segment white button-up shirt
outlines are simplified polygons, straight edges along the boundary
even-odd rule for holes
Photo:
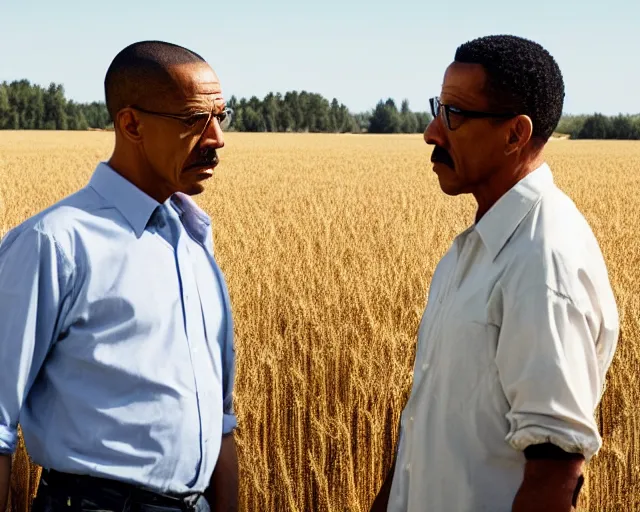
[[[591,229],[572,201],[554,183],[550,168],[545,164],[512,187],[477,223],[458,236],[437,267],[429,291],[428,304],[420,325],[411,394],[402,415],[397,458],[388,510],[394,512],[508,512],[522,482],[525,462],[523,450],[531,444],[552,443],[566,451],[582,453],[588,461],[602,446],[594,415],[617,343],[619,322],[616,304],[601,251]]]

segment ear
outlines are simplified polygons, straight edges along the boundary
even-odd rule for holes
[[[526,115],[520,115],[511,120],[508,126],[507,137],[505,148],[505,154],[508,155],[520,150],[529,142],[532,136],[533,128],[533,124],[531,118]]]
[[[132,143],[137,144],[141,142],[142,138],[142,123],[134,110],[130,108],[124,108],[118,112],[116,122],[118,129],[122,136]]]

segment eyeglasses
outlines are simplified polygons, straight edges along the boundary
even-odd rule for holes
[[[447,127],[451,132],[458,128],[462,124],[463,120],[462,118],[473,118],[477,119],[482,118],[501,118],[505,119],[517,116],[519,114],[513,113],[493,113],[460,109],[451,105],[442,104],[438,98],[434,97],[429,100],[433,119],[437,118],[442,109],[444,112],[444,119]],[[453,123],[452,120],[452,114],[453,116]]]
[[[176,114],[157,112],[144,109],[135,105],[130,105],[130,107],[143,113],[156,116],[179,120],[191,131],[200,133],[204,132],[210,121],[215,116],[222,130],[227,129],[231,123],[233,115],[233,110],[226,106],[222,111],[214,114],[213,111],[209,112],[201,112],[190,114]]]

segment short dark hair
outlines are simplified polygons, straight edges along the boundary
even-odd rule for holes
[[[132,44],[120,51],[113,60],[108,69],[104,81],[106,105],[111,117],[114,122],[118,111],[127,106],[139,102],[141,98],[148,97],[156,91],[161,93],[173,84],[168,70],[173,66],[184,64],[206,62],[200,55],[188,49],[178,45],[161,41],[141,41]]]
[[[558,65],[550,53],[537,43],[520,37],[508,35],[493,35],[475,39],[460,46],[455,55],[456,62],[482,65],[488,77],[486,87],[489,100],[492,108],[527,115],[531,118],[533,125],[532,137],[545,144],[559,123],[562,114],[565,92],[563,78]]]

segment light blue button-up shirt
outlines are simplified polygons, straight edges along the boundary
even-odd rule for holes
[[[214,258],[210,219],[188,196],[177,193],[161,205],[103,163],[99,164],[87,186],[8,232],[0,243],[0,453],[9,454],[15,450],[17,426],[20,422],[28,451],[36,463],[56,470],[118,479],[161,492],[185,493],[206,489],[219,455],[222,433],[228,433],[237,425],[231,399],[235,364],[230,303],[224,279]]]

